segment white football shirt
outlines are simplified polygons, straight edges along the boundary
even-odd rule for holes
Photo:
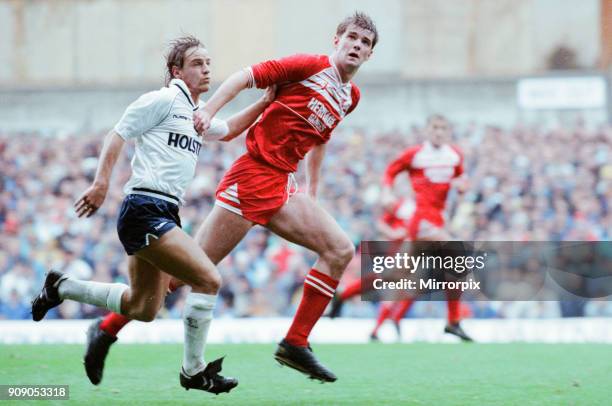
[[[168,86],[155,91],[144,94],[129,106],[114,129],[124,140],[135,139],[135,152],[131,162],[132,174],[124,189],[125,194],[135,193],[149,195],[174,203],[184,203],[185,190],[193,179],[199,153],[203,143],[201,138],[194,129],[193,114],[199,107],[192,99],[186,84],[181,79],[173,79]],[[226,121],[213,119],[206,136],[218,140],[228,134],[229,130]]]

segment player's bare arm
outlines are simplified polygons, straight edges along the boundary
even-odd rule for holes
[[[221,85],[207,103],[205,107],[194,115],[194,127],[198,133],[203,133],[210,127],[210,123],[212,119],[222,107],[235,98],[238,93],[248,87],[249,79],[248,73],[244,71],[240,71],[233,74],[227,79]]]
[[[93,183],[76,201],[74,205],[78,217],[85,215],[89,217],[95,213],[103,203],[109,186],[112,171],[123,148],[125,141],[114,131],[110,131],[106,137],[104,143],[100,156],[95,178]]]
[[[257,101],[238,113],[234,115],[227,120],[227,124],[230,132],[225,137],[219,140],[226,142],[232,140],[240,135],[253,124],[268,105],[274,101],[276,95],[277,85],[272,86],[267,88],[263,96]]]
[[[386,169],[383,180],[383,186],[381,194],[381,204],[385,210],[391,211],[393,207],[397,202],[397,198],[394,194],[393,187],[396,177],[402,172],[408,169],[407,160],[404,153],[394,160]]]
[[[320,144],[312,149],[307,155],[307,165],[308,187],[308,194],[312,199],[316,199],[320,175],[320,172],[326,149],[326,144]]]

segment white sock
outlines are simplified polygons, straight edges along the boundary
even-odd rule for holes
[[[60,283],[58,290],[60,298],[74,300],[83,303],[91,304],[100,307],[104,307],[112,311],[120,314],[121,298],[125,290],[129,288],[127,285],[119,283],[105,283],[77,280],[70,277]]]
[[[217,299],[217,295],[211,295],[207,294],[190,292],[187,296],[185,303],[183,316],[184,326],[184,350],[183,369],[189,375],[193,375],[203,370],[206,364],[204,358],[204,348],[212,318],[215,305]]]

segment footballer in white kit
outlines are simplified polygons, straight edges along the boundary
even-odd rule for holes
[[[104,202],[110,182],[112,171],[126,141],[134,138],[136,148],[132,163],[132,175],[124,189],[126,195],[119,214],[117,225],[119,237],[128,255],[129,286],[122,283],[104,283],[79,280],[57,270],[48,271],[42,291],[32,301],[32,316],[34,321],[41,321],[48,311],[67,299],[110,309],[112,317],[150,322],[154,320],[162,305],[171,280],[178,280],[190,286],[191,290],[186,297],[183,313],[185,339],[182,366],[179,376],[180,385],[186,389],[196,389],[217,394],[229,391],[239,384],[236,379],[219,375],[223,358],[207,363],[204,358],[204,348],[221,282],[220,273],[196,241],[181,229],[178,211],[186,189],[193,178],[203,139],[228,141],[245,131],[274,99],[275,89],[269,88],[262,98],[225,121],[216,120],[202,138],[196,133],[192,117],[198,106],[199,96],[209,90],[211,57],[198,38],[187,36],[174,41],[166,58],[168,86],[142,96],[128,107],[117,125],[107,134],[99,159],[95,178],[92,184],[75,202],[75,211],[79,217],[93,215]],[[111,344],[116,341],[116,330],[109,329],[109,325],[99,321],[90,326],[87,336],[87,351],[83,360],[89,380],[96,385],[101,382],[105,358]]]
[[[114,128],[115,132],[125,140],[135,139],[135,153],[131,162],[132,175],[124,188],[126,196],[121,207],[117,225],[119,237],[128,255],[132,255],[140,249],[148,245],[152,239],[158,239],[173,227],[181,225],[178,213],[178,205],[182,203],[185,191],[194,177],[198,157],[203,141],[194,129],[192,116],[199,106],[192,99],[184,82],[179,79],[173,79],[168,86],[142,96],[128,107],[123,116]],[[228,135],[229,129],[225,121],[216,119],[204,136],[204,140],[218,140]]]

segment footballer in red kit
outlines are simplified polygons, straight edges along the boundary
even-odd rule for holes
[[[453,184],[461,192],[465,191],[466,185],[463,163],[463,155],[457,147],[450,144],[451,128],[449,121],[443,116],[438,114],[428,117],[426,129],[427,140],[422,144],[409,148],[389,165],[385,173],[383,195],[392,196],[392,189],[395,178],[402,172],[407,172],[410,179],[416,202],[416,209],[408,225],[408,238],[413,241],[449,241],[453,237],[444,229],[445,221],[444,214],[448,194]],[[461,314],[461,304],[457,292],[447,292],[448,321],[444,331],[457,336],[465,341],[473,341],[460,326]],[[377,322],[378,328],[387,317],[391,317],[399,331],[399,322],[412,304],[413,300],[405,300],[396,304],[390,311],[382,306]],[[371,337],[376,339],[377,335],[376,327]]]
[[[427,119],[426,131],[427,139],[424,143],[408,148],[388,166],[384,175],[383,204],[387,213],[392,213],[393,208],[398,206],[398,201],[393,195],[393,182],[400,173],[407,172],[414,193],[416,206],[412,215],[406,223],[406,238],[412,241],[448,241],[452,239],[450,234],[444,229],[445,223],[444,213],[448,194],[452,186],[456,186],[460,192],[465,191],[466,185],[463,166],[463,155],[458,147],[448,143],[451,133],[450,123],[443,115],[433,115]],[[392,318],[399,335],[400,321],[413,303],[412,298],[404,301],[383,304],[380,309],[376,325],[371,334],[371,339],[378,340],[378,330],[386,319]],[[445,328],[445,332],[455,335],[466,341],[472,341],[460,326],[461,314],[461,305],[457,292],[447,292],[448,322]],[[358,281],[346,287],[342,293],[334,299],[330,316],[334,317],[339,316],[343,302],[362,292],[361,285],[363,281]]]
[[[369,59],[378,40],[376,26],[369,16],[358,12],[342,21],[338,26],[333,41],[334,50],[330,56],[300,54],[257,64],[235,73],[225,80],[203,109],[194,115],[195,128],[200,132],[206,131],[216,113],[242,90],[252,87],[262,88],[277,84],[277,95],[272,104],[266,108],[260,119],[247,133],[247,153],[237,159],[225,175],[217,189],[215,206],[198,231],[196,238],[213,263],[218,263],[241,241],[251,227],[258,224],[291,242],[298,244],[315,252],[319,257],[305,277],[301,301],[286,336],[279,344],[274,356],[278,362],[323,382],[333,382],[337,377],[316,359],[307,339],[311,331],[334,295],[339,280],[354,255],[354,244],[332,217],[316,202],[321,167],[326,145],[339,122],[356,108],[360,95],[358,88],[352,81],[360,66]],[[297,169],[298,163],[305,158],[308,183],[306,193],[299,193],[293,174]]]

